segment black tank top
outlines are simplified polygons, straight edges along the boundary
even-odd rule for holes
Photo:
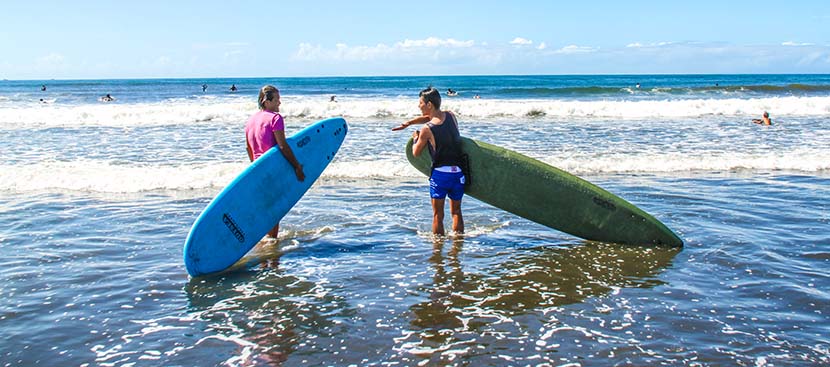
[[[427,123],[433,135],[435,142],[435,150],[428,144],[433,163],[432,168],[447,166],[461,166],[462,161],[461,138],[454,116],[451,113],[445,112],[445,117],[444,122],[438,126],[431,123]]]

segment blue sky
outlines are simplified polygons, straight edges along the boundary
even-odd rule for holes
[[[830,73],[830,3],[826,1],[755,1],[699,0],[692,2],[650,1],[428,1],[155,1],[78,1],[14,1],[5,3],[0,18],[0,79],[85,79],[112,78],[323,76],[383,75],[731,73]]]

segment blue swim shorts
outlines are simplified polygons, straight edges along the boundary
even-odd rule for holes
[[[465,178],[462,172],[456,172],[450,173],[433,170],[429,180],[430,186],[430,196],[434,199],[445,199],[446,195],[452,200],[461,200],[464,194],[464,186]]]

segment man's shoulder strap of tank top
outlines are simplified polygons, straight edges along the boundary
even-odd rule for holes
[[[446,122],[447,122],[449,119],[456,128],[457,129],[458,128],[456,119],[452,113],[448,111],[444,111],[445,116],[444,121],[440,125],[436,125],[434,124],[430,121],[425,124],[431,128],[437,126],[441,126]]]
[[[449,111],[445,111],[446,116],[445,121],[448,119],[450,120],[455,127],[457,130],[458,128],[458,126],[457,121],[453,113]]]

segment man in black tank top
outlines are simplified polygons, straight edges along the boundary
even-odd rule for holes
[[[414,123],[427,123],[421,129],[413,134],[415,141],[412,148],[414,156],[418,156],[427,148],[431,156],[433,164],[430,179],[430,193],[433,211],[433,218],[432,229],[434,234],[445,235],[443,222],[445,197],[449,196],[453,231],[457,233],[464,233],[464,224],[461,206],[461,201],[463,197],[465,178],[461,170],[462,155],[461,140],[455,116],[452,112],[440,110],[441,99],[440,92],[434,88],[430,87],[420,92],[419,107],[422,113],[421,117],[406,122],[392,130],[400,130]]]

